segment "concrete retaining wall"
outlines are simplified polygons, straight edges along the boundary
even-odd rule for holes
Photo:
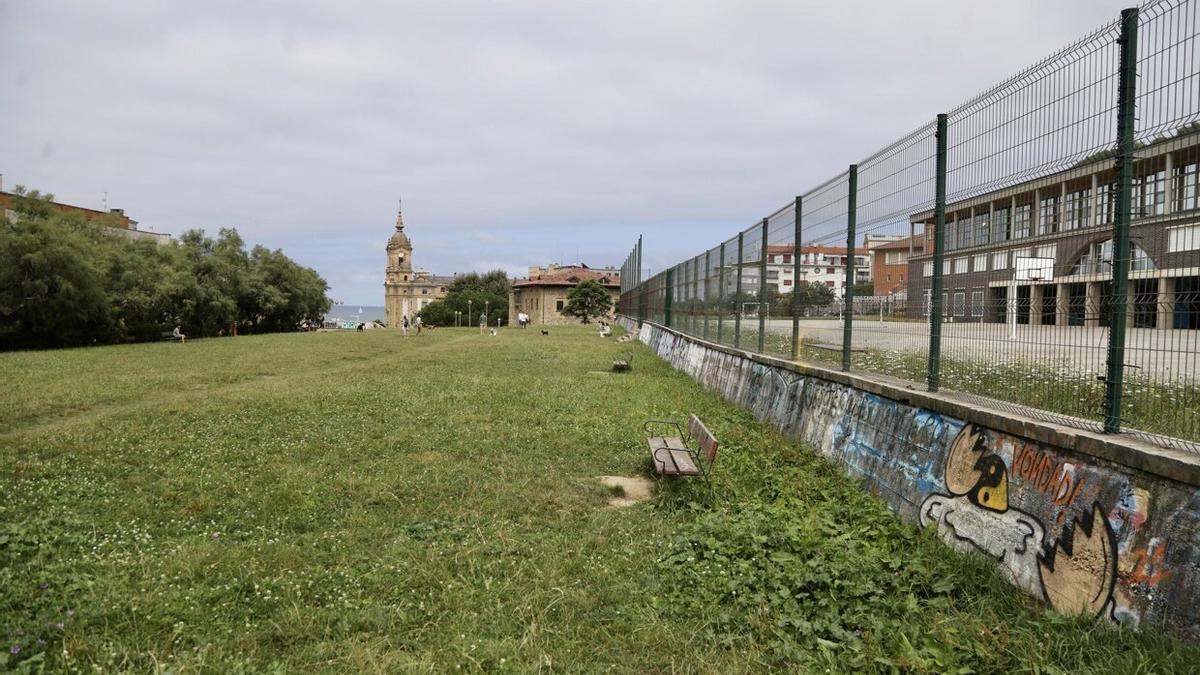
[[[838,372],[750,354],[685,336],[657,325],[620,320],[661,357],[707,387],[840,464],[905,519],[936,530],[950,547],[992,557],[1011,582],[1062,612],[1088,614],[1128,624],[1161,623],[1194,640],[1200,636],[1200,457],[1142,446],[1129,439],[1078,431],[973,407],[953,396],[911,391],[904,382]]]

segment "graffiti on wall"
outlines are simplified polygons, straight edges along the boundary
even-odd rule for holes
[[[994,559],[1012,582],[1034,595],[1042,597],[1057,611],[1068,614],[1111,615],[1113,591],[1117,574],[1117,554],[1115,534],[1097,502],[1064,528],[1057,541],[1049,542],[1042,522],[1033,515],[1012,507],[1009,502],[1009,469],[1002,458],[991,450],[982,431],[971,424],[966,424],[952,442],[945,464],[944,485],[948,494],[933,493],[924,500],[920,510],[920,522],[923,527],[935,526],[944,543],[959,551],[984,553]],[[1064,471],[1059,474],[1053,493],[1057,499],[1073,491]],[[1030,457],[1027,450],[1015,464],[1020,464]],[[1030,471],[1026,462],[1019,470]]]
[[[902,517],[935,529],[938,538],[958,551],[987,554],[1013,583],[1063,613],[1081,613],[1136,626],[1149,622],[1165,622],[1193,639],[1200,639],[1200,491],[1195,486],[1148,474],[1137,469],[988,428],[889,397],[691,341],[650,324],[642,324],[638,337],[656,354],[718,394],[839,464]]]

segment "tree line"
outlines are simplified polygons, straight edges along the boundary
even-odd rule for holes
[[[474,272],[456,276],[447,287],[446,296],[427,305],[418,313],[425,325],[454,326],[457,318],[460,325],[478,325],[480,316],[486,313],[487,325],[495,325],[498,319],[503,323],[508,322],[508,304],[511,285],[505,271],[497,269],[481,275]]]
[[[79,215],[62,212],[52,204],[53,195],[15,188],[12,218],[0,218],[0,349],[46,348],[156,340],[177,325],[190,337],[215,336],[236,329],[240,334],[296,330],[301,321],[320,319],[331,306],[326,281],[311,268],[302,267],[281,252],[256,245],[249,251],[235,228],[221,228],[215,240],[200,230],[190,230],[168,245],[122,236],[111,216],[89,221]]]

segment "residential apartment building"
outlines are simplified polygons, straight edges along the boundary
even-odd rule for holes
[[[774,286],[781,294],[792,292],[794,277],[794,267],[799,264],[801,281],[826,285],[840,298],[844,292],[848,252],[845,247],[834,247],[809,244],[801,247],[798,260],[795,246],[789,245],[768,245],[766,273],[768,285]],[[856,251],[854,256],[855,274],[855,283],[870,282],[873,275],[869,251]],[[743,270],[743,289],[757,290],[760,268],[758,260],[747,263]],[[736,277],[729,279],[734,275],[727,275],[727,293],[736,283]]]
[[[149,239],[161,245],[170,244],[171,238],[169,234],[138,229],[138,223],[127,216],[122,209],[98,210],[58,202],[50,200],[49,206],[63,214],[80,217],[87,221],[100,223],[108,226],[107,233],[132,239]],[[22,196],[17,194],[3,191],[3,181],[0,175],[0,215],[12,222],[17,222],[20,218],[15,206]]]
[[[1112,157],[1108,153],[1060,172],[946,206],[943,309],[947,320],[1003,322],[1015,311],[1017,322],[1038,325],[1107,326],[1112,303],[1113,224],[1117,178]],[[1128,308],[1130,326],[1139,328],[1200,329],[1200,136],[1193,127],[1140,148],[1135,153]],[[930,249],[908,258],[909,297],[923,302],[909,302],[909,315],[918,316],[929,312],[934,260]],[[910,217],[915,230],[933,238],[933,213],[927,211]],[[1021,261],[1043,268],[1036,278],[1018,280],[1015,272]]]
[[[874,296],[895,296],[907,294],[909,270],[908,261],[910,257],[924,253],[924,235],[916,235],[911,237],[899,237],[868,247],[871,254],[872,279],[874,283]]]
[[[561,310],[565,307],[569,291],[583,281],[595,280],[608,291],[615,311],[620,299],[620,271],[612,268],[594,269],[582,264],[567,266],[550,265],[544,268],[530,267],[531,274],[529,278],[515,281],[512,285],[509,301],[509,323],[515,326],[517,313],[523,311],[528,314],[533,325],[563,325],[580,323],[579,319],[561,314]]]

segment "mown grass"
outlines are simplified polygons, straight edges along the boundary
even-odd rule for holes
[[[636,346],[632,374],[605,375],[617,346],[586,329],[552,329],[550,336],[508,329],[495,339],[449,328],[407,340],[391,332],[299,334],[0,355],[10,385],[0,395],[0,636],[10,667],[59,671],[282,672],[500,671],[755,672],[767,669],[913,671],[1172,672],[1200,664],[1200,651],[1153,630],[1141,634],[1047,614],[978,560],[952,554],[929,534],[896,522],[881,504],[811,452],[788,442]],[[594,477],[647,471],[639,423],[647,417],[680,417],[699,413],[723,442],[712,503],[696,483],[667,482],[655,500],[624,509],[606,508],[609,492]]]

